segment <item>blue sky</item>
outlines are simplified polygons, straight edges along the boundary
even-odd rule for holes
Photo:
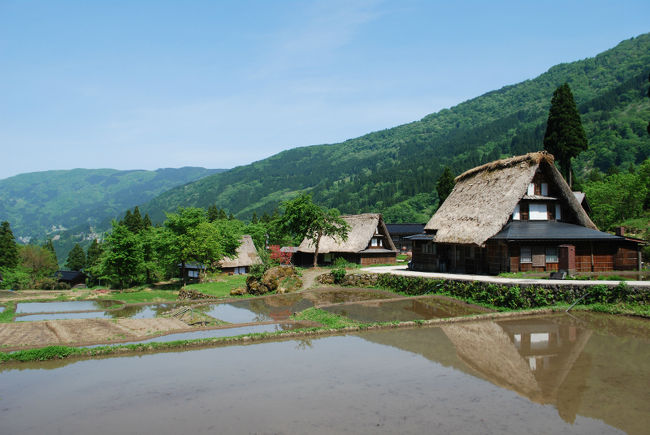
[[[288,148],[313,144],[332,143],[415,120],[491,90],[537,76],[555,64],[587,58],[612,47],[620,41],[649,31],[650,2],[646,1],[341,1],[135,1],[20,1],[0,0],[0,178],[26,172],[80,167],[128,169],[191,166],[227,168],[256,161]]]

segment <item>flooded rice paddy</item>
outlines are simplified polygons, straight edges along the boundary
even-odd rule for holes
[[[198,433],[531,433],[620,433],[645,434],[650,426],[650,328],[648,320],[589,314],[521,318],[514,320],[455,323],[437,327],[373,331],[350,335],[107,358],[0,365],[0,417],[3,433],[66,433],[71,434],[154,433],[159,434]]]
[[[121,304],[120,302],[108,300],[97,300],[93,301],[78,301],[40,302],[18,303],[16,306],[16,313],[19,314],[42,313],[50,313],[65,312],[82,311],[97,310],[110,308]]]
[[[425,320],[437,318],[446,318],[486,312],[483,308],[444,298],[432,297],[400,299],[399,300],[373,301],[327,306],[322,309],[337,314],[342,315],[356,321],[363,322],[379,322]]]

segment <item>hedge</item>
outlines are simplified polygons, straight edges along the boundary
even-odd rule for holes
[[[616,286],[600,285],[587,286],[566,284],[550,285],[546,286],[540,285],[523,286],[470,281],[445,280],[403,276],[388,274],[380,274],[376,285],[410,295],[441,294],[457,297],[474,302],[512,309],[526,309],[554,305],[560,303],[572,303],[581,297],[585,296],[581,303],[585,304],[598,303],[634,303],[644,305],[648,303],[650,291],[631,287],[622,282]]]

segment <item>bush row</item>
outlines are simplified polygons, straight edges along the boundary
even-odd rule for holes
[[[410,295],[441,294],[457,297],[470,301],[501,307],[513,309],[525,309],[552,305],[560,303],[572,303],[581,297],[585,296],[581,303],[585,304],[598,303],[616,303],[620,302],[642,304],[648,304],[650,291],[631,287],[622,282],[616,286],[600,285],[587,286],[577,285],[553,285],[543,286],[537,285],[523,286],[470,281],[440,280],[426,278],[401,276],[388,274],[382,274],[378,276],[377,285]]]

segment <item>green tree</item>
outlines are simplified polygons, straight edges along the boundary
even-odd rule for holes
[[[16,267],[19,262],[18,248],[12,231],[8,221],[3,221],[0,225],[0,268],[6,268],[11,269]]]
[[[119,288],[126,288],[141,282],[141,278],[144,267],[144,259],[142,243],[139,237],[128,229],[124,224],[113,221],[112,226],[112,230],[107,236],[103,246],[104,250],[101,258],[100,277],[108,279],[113,285]]]
[[[51,239],[49,239],[41,246],[45,249],[49,251],[50,251],[53,256],[55,262],[58,264],[58,260],[57,256],[53,243]]]
[[[584,129],[570,88],[568,84],[564,83],[554,91],[549,112],[546,131],[544,137],[544,149],[554,155],[560,166],[562,172],[571,187],[572,184],[571,169],[571,159],[575,157],[583,151],[587,149],[587,141]]]
[[[133,213],[130,212],[130,210],[127,210],[123,223],[129,230],[135,234],[139,233],[144,228],[144,224],[138,207],[137,205],[134,209]]]
[[[436,190],[438,194],[439,200],[438,206],[439,208],[449,195],[453,189],[455,184],[454,176],[449,167],[445,165],[443,172],[438,179],[436,183]]]
[[[143,228],[146,229],[152,227],[152,222],[148,214],[146,212],[145,215],[142,221],[143,223]]]
[[[650,133],[650,121],[647,126],[647,131],[649,135]],[[650,97],[650,86],[649,86],[647,95],[648,95],[649,99]],[[648,82],[650,82],[650,73],[648,76]]]
[[[21,265],[29,270],[31,285],[34,287],[38,280],[53,275],[56,271],[58,267],[51,252],[48,250],[39,246],[33,245],[25,245],[20,248]]]
[[[219,260],[225,255],[233,255],[237,247],[240,235],[231,230],[233,225],[242,224],[235,220],[208,222],[206,213],[202,208],[179,208],[177,213],[168,213],[165,225],[167,231],[167,251],[171,260],[176,264],[181,264],[182,279],[185,280],[185,267],[188,262],[197,262],[209,267],[216,267]]]
[[[86,257],[83,249],[77,242],[70,252],[66,261],[65,266],[69,270],[80,271],[85,267],[86,263]]]
[[[86,257],[86,268],[91,269],[101,263],[100,262],[102,252],[102,248],[100,243],[95,238],[91,243],[87,250]]]
[[[292,200],[287,201],[283,203],[284,209],[284,213],[280,218],[279,222],[285,231],[297,237],[311,241],[315,248],[313,263],[315,268],[317,263],[320,242],[323,236],[328,236],[336,239],[347,240],[349,225],[339,216],[339,212],[335,209],[325,209],[313,203],[311,195],[303,193]]]
[[[613,174],[606,177],[604,181],[590,183],[586,186],[585,190],[592,209],[592,217],[594,221],[601,229],[608,230],[627,219],[638,217],[642,215],[645,203],[650,187],[644,171],[650,168],[650,160],[647,160],[638,172],[632,173],[627,171]]]
[[[214,221],[219,219],[219,212],[216,206],[216,204],[213,204],[208,207],[207,214],[207,218],[209,222],[214,222]]]

